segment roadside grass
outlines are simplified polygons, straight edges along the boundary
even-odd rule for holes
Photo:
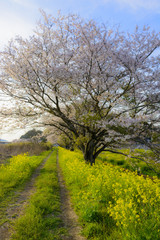
[[[13,233],[11,237],[12,240],[42,240],[40,239],[47,240],[60,240],[62,235],[66,235],[67,234],[66,230],[62,226],[61,220],[59,216],[60,212],[60,192],[57,173],[56,157],[57,153],[57,149],[55,149],[47,161],[44,167],[41,171],[39,176],[36,181],[35,186],[35,191],[31,197],[24,211],[24,214],[17,219],[13,225]]]
[[[119,167],[127,169],[131,171],[135,171],[139,174],[147,175],[152,176],[158,176],[143,160],[147,161],[151,163],[152,156],[152,152],[148,150],[139,149],[135,149],[133,150],[132,151],[132,156],[136,157],[137,156],[141,158],[142,158],[142,160],[130,158],[122,155],[109,152],[104,152],[100,154],[97,160],[101,160],[105,163],[109,163],[116,166],[121,166]],[[156,163],[152,162],[152,166],[155,171],[160,172],[160,165],[159,163],[155,164]],[[128,149],[122,149],[121,152],[122,152],[129,155],[130,154],[130,150]]]
[[[47,151],[40,154],[42,155],[39,156],[34,156],[30,157],[26,154],[16,156],[10,159],[10,163],[6,165],[1,165],[0,168],[0,225],[7,221],[6,210],[8,205],[12,203],[12,204],[16,201],[17,195],[14,193],[23,190],[24,186],[24,183],[29,179],[33,172],[44,159],[49,155],[50,151]]]
[[[148,240],[160,240],[160,181],[156,176],[151,179],[148,177],[138,176],[137,173],[126,170],[118,166],[114,166],[108,163],[106,165],[101,162],[97,162],[94,166],[86,165],[82,155],[76,152],[71,152],[65,149],[59,148],[59,160],[67,187],[70,191],[72,201],[81,223],[83,227],[83,233],[88,239],[101,240]]]

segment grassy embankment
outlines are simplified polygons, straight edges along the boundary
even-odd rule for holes
[[[59,187],[57,174],[56,157],[57,151],[55,150],[49,158],[46,163],[44,167],[41,171],[39,176],[36,181],[35,186],[36,190],[29,200],[28,204],[25,210],[23,215],[18,219],[16,221],[13,228],[14,233],[10,239],[19,240],[42,240],[40,239],[47,240],[57,240],[62,239],[61,236],[66,233],[65,229],[61,225],[61,221],[58,216],[60,212],[60,204]]]
[[[47,157],[49,153],[49,151],[46,152],[44,152],[39,156],[33,156],[31,157],[26,154],[15,156],[14,157],[10,159],[9,164],[3,165],[0,166],[0,214],[1,212],[0,224],[2,224],[6,221],[5,214],[5,210],[7,206],[14,197],[16,191],[24,188],[24,184],[30,177],[33,172],[43,160],[43,159]]]
[[[101,239],[114,240],[156,240],[160,240],[160,181],[157,177],[153,177],[153,180],[148,177],[138,176],[137,173],[109,164],[98,163],[94,166],[86,165],[81,154],[74,152],[72,152],[59,148],[59,159],[66,183],[71,193],[72,200],[81,222],[83,226],[83,233],[88,239],[103,240]]]
[[[152,159],[152,152],[148,150],[136,149],[134,149],[131,154],[131,155],[135,157],[137,156],[140,158],[130,158],[123,155],[109,152],[104,152],[99,155],[98,160],[102,160],[105,163],[109,163],[113,165],[119,166],[122,168],[127,169],[131,171],[136,171],[140,174],[152,176],[159,176],[156,174],[160,172],[160,164],[155,164],[155,163]],[[129,155],[130,154],[130,150],[128,149],[123,149],[122,152]],[[148,163],[151,163],[147,165],[145,161],[149,161],[148,162]],[[153,170],[154,168],[155,172]]]

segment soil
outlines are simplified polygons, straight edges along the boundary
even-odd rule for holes
[[[23,190],[22,191],[18,191],[14,193],[14,203],[10,203],[8,207],[7,208],[6,214],[7,222],[0,226],[0,240],[9,240],[12,233],[11,231],[12,231],[10,226],[19,216],[23,214],[25,206],[27,205],[28,200],[30,197],[35,191],[34,185],[35,183],[36,178],[39,176],[40,172],[50,155],[45,159],[44,159],[42,163],[40,164],[32,175],[31,179],[27,182]],[[80,234],[82,230],[78,222],[78,218],[76,214],[73,209],[70,199],[69,191],[67,189],[65,185],[61,170],[58,161],[58,155],[57,157],[57,161],[58,179],[60,187],[61,210],[60,218],[62,219],[63,225],[67,230],[68,232],[68,236],[65,236],[61,238],[64,240],[84,240],[87,239],[80,235]]]

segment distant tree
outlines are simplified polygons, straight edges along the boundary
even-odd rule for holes
[[[41,142],[47,142],[46,136],[44,136],[42,131],[40,130],[33,129],[31,130],[30,130],[19,138],[22,139],[28,139],[32,141]]]
[[[1,70],[0,87],[4,94],[11,97],[16,100],[16,105],[11,107],[9,113],[3,111],[3,114],[14,114],[26,118],[32,117],[45,126],[52,126],[64,134],[76,144],[83,153],[86,162],[94,163],[97,156],[103,151],[116,151],[117,148],[130,141],[143,141],[152,127],[160,123],[160,57],[158,51],[160,47],[160,36],[154,32],[151,32],[148,27],[141,30],[137,27],[133,33],[122,33],[118,30],[109,29],[105,24],[101,25],[92,20],[84,20],[75,15],[53,17],[42,12],[43,20],[38,25],[33,36],[28,39],[18,37],[9,44],[1,54],[0,62]]]
[[[30,130],[19,138],[22,139],[30,139],[35,136],[42,135],[42,131],[41,130],[37,130],[33,129],[31,130]]]

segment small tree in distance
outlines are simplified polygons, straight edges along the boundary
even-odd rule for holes
[[[41,130],[37,130],[34,129],[30,130],[20,137],[20,139],[31,139],[32,137],[42,135],[42,131]]]
[[[40,130],[33,129],[31,130],[30,130],[20,137],[20,139],[26,139],[32,141],[43,142],[47,142],[47,140],[45,136],[43,136],[43,132]]]
[[[11,112],[5,114],[15,114],[25,118],[30,117],[37,118],[40,123],[46,126],[53,126],[68,137],[72,142],[76,143],[80,150],[83,152],[86,162],[94,163],[97,156],[103,151],[114,151],[128,141],[138,141],[147,144],[146,137],[151,134],[153,126],[159,124],[160,94],[160,58],[157,51],[160,46],[160,41],[159,34],[150,31],[148,27],[141,30],[137,27],[133,33],[122,33],[117,29],[110,29],[104,24],[99,24],[92,20],[84,20],[73,14],[66,16],[59,14],[57,18],[47,14],[42,11],[43,19],[38,25],[33,36],[28,39],[24,39],[19,37],[9,43],[7,47],[1,53],[1,74],[0,87],[4,94],[9,96],[17,101],[16,106]]]

